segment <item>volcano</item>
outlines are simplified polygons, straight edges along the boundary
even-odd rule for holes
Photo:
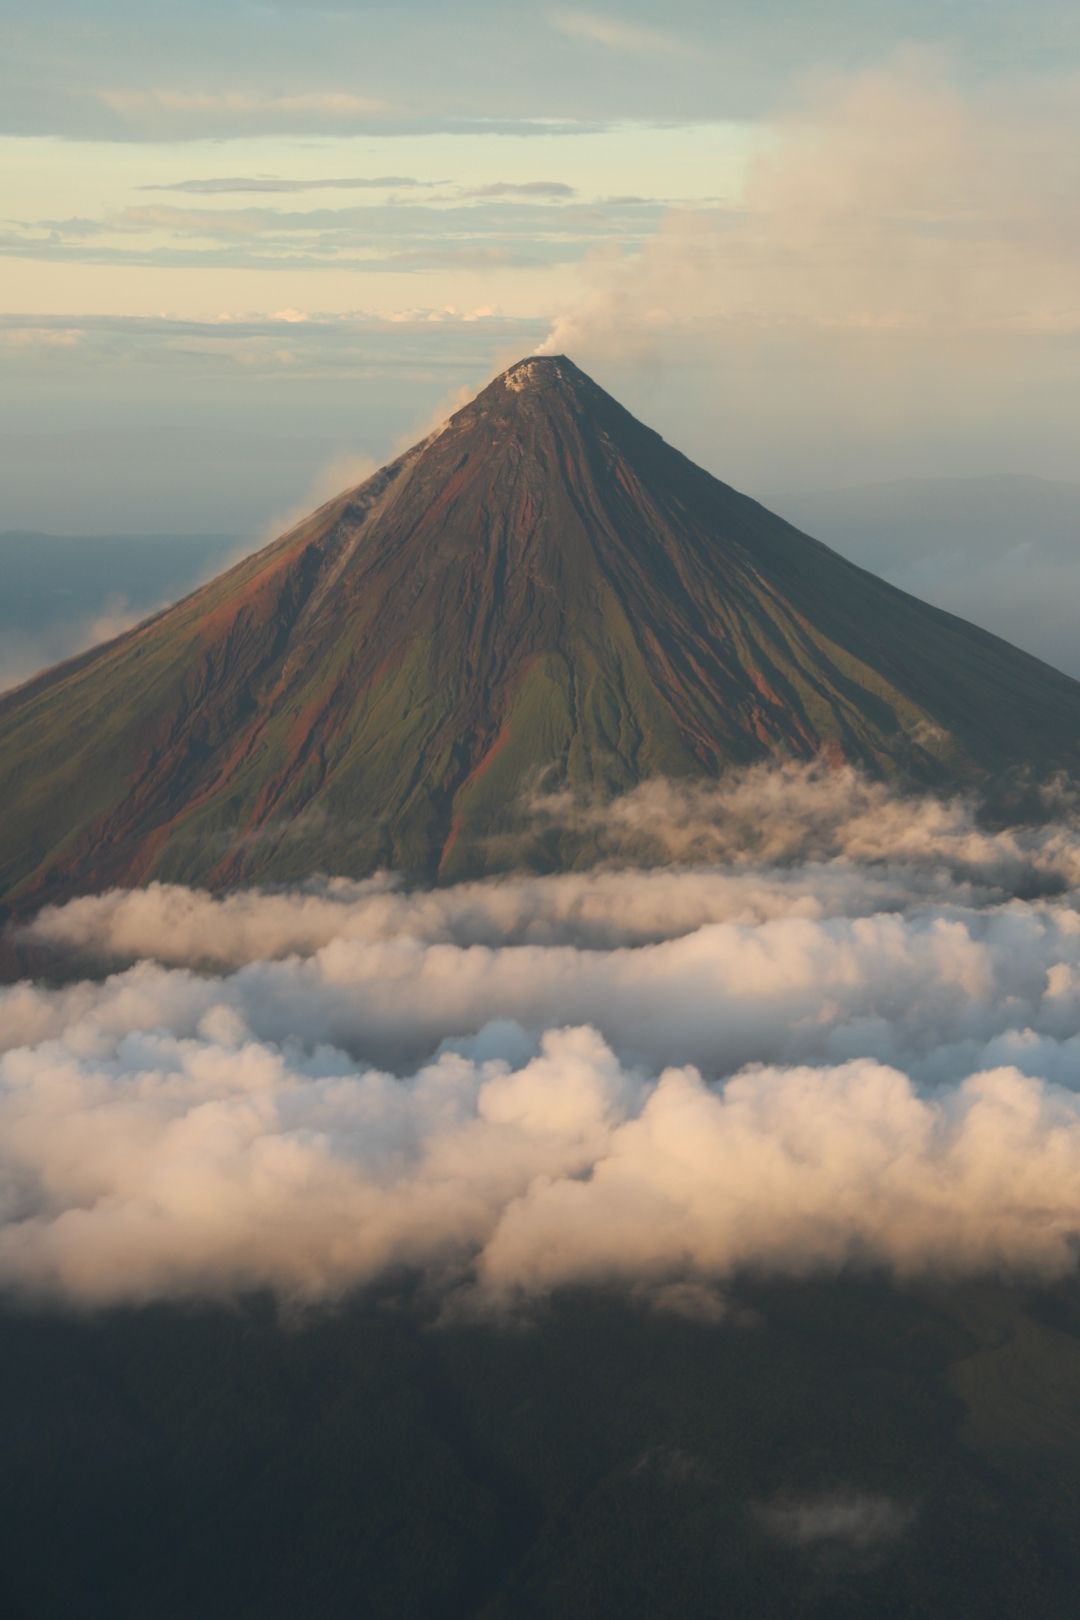
[[[0,751],[5,789],[0,845],[0,892],[15,909],[68,894],[158,878],[212,886],[293,879],[317,870],[359,876],[385,865],[419,876],[451,878],[531,862],[549,865],[587,858],[583,851],[523,842],[530,795],[551,787],[602,800],[653,776],[708,778],[761,759],[847,761],[898,782],[955,787],[1023,766],[1043,774],[1078,764],[1080,685],[988,633],[888,586],[694,465],[561,356],[526,359],[506,371],[427,439],[183,601],[105,645],[54,668],[0,699]]]

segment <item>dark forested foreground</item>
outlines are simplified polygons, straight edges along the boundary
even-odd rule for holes
[[[315,1616],[650,1616],[1074,1616],[1080,1571],[1080,1290],[967,1283],[901,1288],[867,1279],[739,1287],[721,1320],[694,1319],[595,1295],[563,1296],[527,1326],[434,1325],[429,1312],[399,1294],[369,1297],[301,1324],[283,1324],[268,1304],[117,1311],[81,1318],[8,1309],[0,1338],[0,1423],[6,1440],[0,1511],[0,1604],[9,1620]]]

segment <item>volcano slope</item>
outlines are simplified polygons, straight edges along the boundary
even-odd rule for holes
[[[948,786],[1024,766],[1041,773],[1074,767],[1080,730],[1080,684],[969,624],[917,601],[843,559],[694,465],[633,417],[564,357],[526,359],[502,374],[430,438],[184,600],[106,645],[48,671],[0,700],[4,816],[0,837],[0,895],[16,910],[80,891],[159,878],[211,885],[292,879],[317,870],[360,876],[384,864],[425,878],[450,878],[524,863],[546,868],[589,860],[588,846],[562,833],[538,841],[522,808],[538,788],[563,788],[601,800],[652,776],[707,777],[762,758],[842,759],[901,782]]]

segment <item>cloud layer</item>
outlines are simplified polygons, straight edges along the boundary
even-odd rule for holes
[[[867,1263],[897,1271],[1011,1269],[1058,1275],[1074,1267],[1080,1216],[1080,927],[1073,901],[1076,828],[980,833],[963,807],[891,802],[880,788],[845,784],[862,804],[821,833],[828,783],[804,771],[733,784],[728,798],[753,791],[764,811],[761,843],[722,864],[509,880],[407,894],[387,880],[314,882],[299,892],[212,897],[169,886],[91,898],[43,914],[29,931],[37,942],[129,960],[109,977],[51,986],[26,982],[0,991],[0,1282],[80,1304],[270,1288],[293,1300],[326,1299],[402,1266],[422,1271],[452,1298],[499,1310],[575,1282],[619,1283],[658,1308],[683,1308],[747,1266],[788,1274]],[[801,815],[806,847],[777,862],[768,835],[770,792],[790,828]],[[683,805],[684,824],[732,816],[698,798]],[[1035,875],[1059,894],[1019,900]]]

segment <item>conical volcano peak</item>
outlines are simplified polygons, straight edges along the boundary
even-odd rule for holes
[[[538,442],[552,433],[575,442],[581,433],[591,439],[611,433],[656,439],[657,435],[636,421],[618,402],[565,355],[527,355],[500,373],[469,402],[451,416],[442,431],[451,430],[451,440],[474,431],[482,432],[485,446],[512,440]]]
[[[537,407],[542,411],[553,411],[565,406],[578,413],[584,408],[599,406],[602,402],[615,403],[592,379],[564,355],[532,355],[523,358],[496,376],[459,414],[466,414],[472,410],[505,412]]]
[[[506,369],[437,431],[272,543],[153,619],[0,698],[0,752],[11,784],[0,823],[0,906],[23,909],[88,888],[160,879],[212,885],[287,881],[320,871],[359,877],[383,867],[447,879],[512,867],[587,862],[598,849],[588,828],[536,819],[537,786],[601,801],[653,777],[710,778],[757,760],[842,760],[906,782],[958,786],[1011,769],[1080,771],[1080,686],[1013,648],[878,581],[694,465],[562,355],[528,355]]]
[[[572,385],[578,381],[589,381],[581,371],[564,356],[547,356],[539,355],[525,358],[508,369],[497,379],[508,390],[517,393],[529,388],[549,388],[562,383]]]

